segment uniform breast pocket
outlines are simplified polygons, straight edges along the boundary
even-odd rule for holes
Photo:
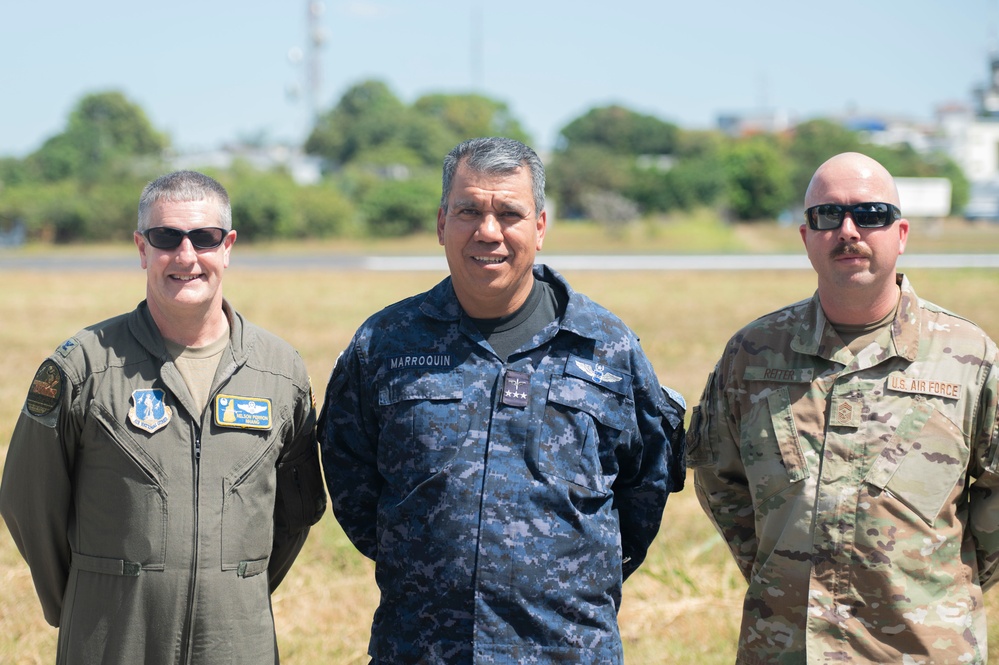
[[[796,483],[808,477],[809,471],[804,456],[792,411],[789,391],[785,386],[771,391],[759,399],[742,424],[740,447],[755,508]]]
[[[541,472],[565,480],[594,491],[604,493],[609,491],[617,470],[616,453],[618,446],[626,441],[630,431],[630,414],[634,412],[633,403],[627,397],[571,376],[554,376],[551,381],[538,441],[536,454]]]
[[[916,401],[903,418],[866,477],[866,482],[874,489],[873,493],[877,498],[881,491],[903,504],[931,527],[949,501],[953,503],[964,487],[970,453],[961,429],[926,401]],[[872,511],[880,510],[881,500],[872,502]],[[884,505],[884,510],[894,510],[888,505]]]
[[[382,425],[378,442],[378,462],[380,471],[387,478],[410,487],[421,480],[442,470],[453,460],[461,443],[463,430],[462,403],[464,392],[463,376],[460,371],[416,374],[402,371],[388,376],[378,393]]]
[[[273,542],[273,521],[277,474],[276,459],[280,449],[276,442],[282,435],[278,432],[233,429],[213,434],[219,439],[226,439],[226,449],[247,451],[235,463],[231,471],[222,477],[221,545],[222,570],[236,570],[240,576],[249,577],[266,571]]]
[[[123,425],[101,404],[95,402],[81,440],[85,443],[78,454],[76,490],[77,512],[80,516],[79,541],[80,554],[140,563],[146,569],[163,569],[168,526],[167,511],[166,472],[143,448]]]

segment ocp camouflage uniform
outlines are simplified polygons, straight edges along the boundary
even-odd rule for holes
[[[374,663],[622,663],[622,649],[616,618],[623,580],[640,565],[659,527],[667,495],[683,486],[683,405],[680,396],[662,389],[634,334],[614,315],[571,289],[559,275],[539,266],[534,275],[569,293],[566,313],[503,363],[462,311],[448,277],[430,291],[386,308],[363,324],[333,370],[319,427],[323,462],[335,515],[356,547],[374,561],[382,597],[374,618],[369,651]]]
[[[732,337],[693,414],[688,455],[699,500],[727,542],[749,584],[744,603],[737,663],[984,663],[987,653],[983,589],[994,582],[999,544],[999,483],[997,476],[997,348],[976,325],[919,298],[900,274],[901,300],[895,317],[872,344],[853,356],[826,319],[816,296],[758,319]]]

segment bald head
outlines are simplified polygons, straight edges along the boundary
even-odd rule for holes
[[[810,182],[805,195],[804,208],[825,203],[837,203],[844,204],[877,201],[891,203],[899,207],[898,192],[894,180],[890,174],[880,163],[865,155],[853,152],[839,154],[827,160],[817,169]]]

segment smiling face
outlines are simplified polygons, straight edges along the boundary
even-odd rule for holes
[[[895,274],[897,259],[905,251],[909,222],[903,218],[884,228],[859,228],[851,214],[847,213],[838,229],[816,231],[803,224],[800,231],[809,259],[817,274],[820,299],[826,312],[834,321],[843,323],[876,321],[887,312],[887,307],[893,307],[897,297]],[[899,205],[897,189],[889,173],[874,160],[856,153],[846,153],[830,159],[817,170],[806,192],[805,208],[826,203],[849,204],[868,202],[884,202]],[[871,318],[866,321],[856,319],[865,308]],[[852,315],[846,316],[847,310],[853,310]],[[834,311],[842,317],[835,318]]]
[[[189,322],[205,321],[222,314],[222,276],[229,263],[230,251],[236,237],[235,231],[230,232],[219,247],[207,249],[195,249],[187,236],[175,249],[159,249],[152,246],[138,230],[133,236],[139,251],[142,268],[147,271],[146,299],[153,318],[165,333],[164,328]],[[217,203],[209,200],[183,201],[160,200],[150,209],[148,227],[166,226],[182,230],[221,226]]]
[[[446,207],[439,209],[437,228],[439,242],[444,248],[456,294],[465,312],[475,318],[497,318],[514,312],[525,302],[533,286],[532,270],[537,251],[541,250],[546,230],[546,212],[536,213],[530,171],[523,166],[510,173],[482,173],[469,169],[463,161],[456,169]]]

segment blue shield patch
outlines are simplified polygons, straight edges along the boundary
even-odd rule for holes
[[[163,428],[170,420],[172,416],[172,409],[165,404],[165,392],[161,389],[142,389],[133,391],[131,400],[133,405],[128,414],[130,422],[136,427],[151,433]]]

